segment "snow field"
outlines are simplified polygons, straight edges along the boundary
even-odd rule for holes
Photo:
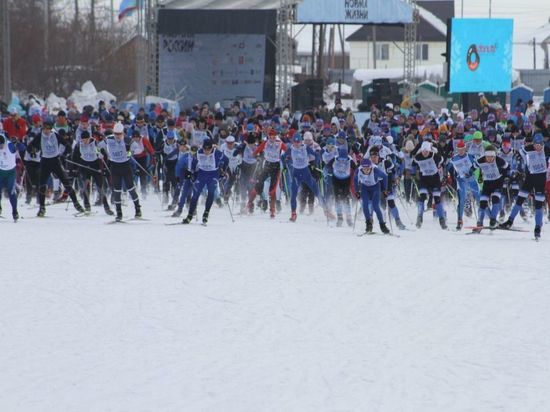
[[[208,228],[196,223],[186,226],[164,226],[172,220],[153,195],[143,205],[144,216],[152,221],[105,225],[110,219],[97,207],[98,215],[74,219],[72,206],[48,206],[47,219],[30,219],[37,211],[21,206],[22,220],[16,224],[0,218],[3,243],[0,297],[0,410],[21,411],[182,411],[493,411],[546,411],[550,402],[550,285],[547,252],[549,235],[545,226],[540,243],[532,241],[532,226],[517,222],[530,233],[504,232],[468,236],[441,229],[427,212],[422,230],[399,232],[400,238],[379,235],[356,237],[348,227],[328,227],[319,209],[314,216],[299,215],[297,223],[289,223],[287,208],[273,221],[260,211],[253,216],[236,216],[233,225],[226,210],[213,207]],[[363,217],[358,215],[356,232],[364,230]],[[454,227],[456,217],[449,211],[449,227]],[[9,216],[9,207],[4,200],[4,216]],[[125,215],[131,217],[133,208],[125,208]],[[402,220],[412,228],[402,209]]]

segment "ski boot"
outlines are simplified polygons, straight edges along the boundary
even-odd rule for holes
[[[86,211],[78,202],[74,204],[74,206],[78,213],[85,213]]]
[[[445,218],[444,217],[440,217],[439,220],[440,225],[443,230],[446,230],[448,228],[446,222]]]
[[[208,223],[209,211],[207,210],[205,210],[202,217],[202,222],[205,226]]]
[[[180,209],[175,210],[172,214],[171,217],[180,217],[182,213],[182,210]]]
[[[19,215],[18,211],[16,210],[12,212],[12,216],[15,223],[16,222],[18,221],[20,216]],[[539,231],[540,233],[540,230]]]
[[[91,211],[91,206],[89,204],[85,204],[84,209],[86,213],[90,213]]]
[[[539,226],[535,226],[534,233],[535,240],[539,241],[538,240],[540,239],[541,231],[541,227]]]
[[[372,219],[371,221],[370,219],[366,221],[366,227],[365,231],[368,235],[369,234],[373,233],[373,226]]]
[[[491,230],[492,230],[496,229],[499,225],[496,219],[495,218],[491,218],[490,221],[489,225]]]
[[[472,232],[475,233],[480,233],[482,231],[483,227],[483,223],[480,221],[478,221],[476,227],[472,228]]]
[[[526,222],[527,222],[528,218],[527,219],[527,215],[524,209],[522,208],[520,211],[520,215],[522,219]]]
[[[500,230],[501,229],[505,229],[506,230],[511,228],[513,224],[513,223],[510,219],[507,220],[499,225]]]
[[[254,203],[249,201],[247,204],[247,211],[249,214],[253,214],[254,212]]]
[[[218,197],[215,201],[216,205],[220,208],[223,208],[223,203],[221,197]],[[171,210],[170,208],[169,206],[169,210]]]
[[[117,222],[121,222],[123,218],[122,209],[121,207],[117,207],[116,210],[116,214],[115,221]]]
[[[337,217],[337,224],[336,222],[337,227],[341,227],[343,224],[343,216],[342,214],[338,214]]]
[[[396,224],[399,230],[406,230],[406,227],[401,220],[402,219],[395,219]]]
[[[170,204],[167,208],[168,211],[171,211],[175,209],[176,208],[176,204]]]
[[[268,204],[267,200],[261,200],[260,205],[261,210],[264,212],[266,212],[268,208]]]
[[[296,211],[292,211],[291,214],[291,216],[289,220],[292,222],[295,222],[297,220],[297,216]]]
[[[423,217],[422,215],[418,215],[417,217],[416,226],[417,228],[421,228],[423,221]]]
[[[334,214],[328,209],[324,209],[324,213],[328,220],[334,220],[335,218]]]
[[[457,222],[456,229],[458,231],[460,231],[462,229],[463,225],[463,221],[459,219]]]
[[[192,214],[188,214],[188,216],[187,217],[183,219],[182,224],[190,224],[192,220],[193,216]]]
[[[273,218],[271,219],[275,218],[275,209],[270,209],[270,218]]]
[[[105,206],[104,208],[105,212],[108,216],[113,216],[114,214],[114,213],[110,208],[109,206]]]
[[[134,217],[138,219],[142,217],[142,215],[141,208],[139,204],[135,204],[135,215]]]
[[[386,222],[381,222],[380,224],[380,228],[383,234],[390,234],[390,230],[387,227],[385,223]]]
[[[276,208],[277,212],[279,212],[280,213],[282,209],[281,201],[280,200],[276,200]]]
[[[501,209],[499,213],[499,218],[501,222],[504,221],[505,215],[505,210],[503,209]]]
[[[313,215],[314,213],[314,204],[308,204],[308,215]]]

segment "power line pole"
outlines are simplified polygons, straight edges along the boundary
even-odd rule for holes
[[[10,35],[10,22],[9,15],[8,0],[0,0],[0,23],[2,27],[1,31],[2,35],[2,63],[3,74],[1,94],[8,104],[11,100],[11,58]]]

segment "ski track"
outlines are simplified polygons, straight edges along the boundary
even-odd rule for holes
[[[153,221],[104,226],[111,219],[98,208],[98,215],[75,219],[65,205],[48,206],[48,219],[29,219],[36,211],[20,208],[24,219],[14,225],[8,218],[0,221],[4,241],[0,301],[0,410],[119,411],[183,410],[190,411],[352,411],[545,411],[550,403],[550,286],[547,251],[550,233],[543,229],[541,242],[532,242],[532,233],[496,231],[491,236],[472,236],[440,230],[438,222],[426,214],[422,230],[397,232],[402,237],[367,236],[358,238],[349,227],[330,226],[318,210],[314,216],[299,215],[296,223],[289,223],[286,209],[273,221],[259,210],[254,216],[236,216],[233,224],[226,209],[212,208],[208,228],[197,224],[167,227],[163,224],[178,221],[167,216],[153,195],[143,206],[144,216]],[[357,218],[356,234],[365,229],[361,213]],[[532,225],[517,221],[518,226],[532,230]],[[457,222],[450,211],[449,228]],[[131,217],[132,208],[125,208],[126,217]]]

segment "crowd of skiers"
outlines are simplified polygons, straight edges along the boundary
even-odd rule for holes
[[[71,201],[79,214],[89,214],[95,196],[97,204],[118,221],[122,220],[123,192],[127,192],[134,205],[136,219],[141,217],[140,197],[157,192],[174,217],[180,217],[187,202],[188,212],[182,223],[191,223],[201,194],[207,195],[202,220],[205,225],[213,203],[232,205],[237,204],[242,214],[252,214],[258,207],[273,216],[282,210],[282,199],[290,203],[290,220],[295,222],[299,213],[313,213],[316,202],[328,219],[352,226],[357,214],[352,213],[354,203],[361,207],[368,233],[373,232],[373,216],[376,215],[381,231],[388,234],[387,219],[393,219],[398,229],[406,229],[399,210],[413,201],[417,205],[416,228],[422,227],[425,209],[433,209],[442,229],[447,229],[447,207],[457,207],[456,230],[462,230],[464,214],[476,217],[474,232],[482,231],[486,217],[490,229],[510,229],[517,215],[534,214],[536,238],[540,237],[544,210],[550,201],[550,173],[548,163],[550,149],[547,108],[542,104],[539,111],[515,108],[511,112],[485,104],[480,111],[461,112],[455,107],[437,114],[424,112],[420,104],[373,106],[369,119],[362,125],[357,124],[354,114],[337,101],[334,109],[317,108],[301,113],[291,113],[289,109],[264,109],[261,105],[249,110],[236,103],[226,110],[204,103],[175,115],[160,109],[146,113],[143,108],[134,116],[101,105],[69,118],[63,110],[52,116],[39,113],[23,116],[15,108],[3,119],[0,134],[0,190],[6,189],[11,204],[14,221],[19,218],[17,203],[22,196],[28,205],[36,198],[39,217],[45,216],[48,197],[53,202]]]

